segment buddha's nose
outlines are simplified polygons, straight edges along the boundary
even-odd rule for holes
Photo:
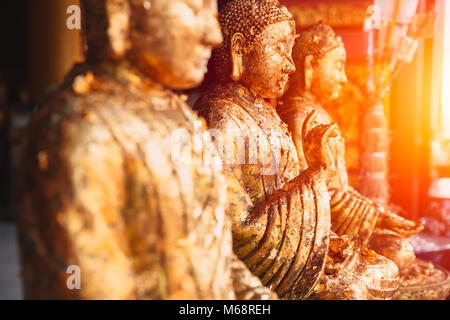
[[[348,79],[345,72],[342,72],[341,81],[342,85],[343,84],[347,83]]]
[[[215,17],[211,19],[210,18],[210,23],[207,23],[203,41],[208,45],[216,47],[222,43],[223,39],[220,26],[219,23]]]
[[[283,67],[282,71],[287,74],[291,74],[295,72],[296,70],[294,62],[293,63],[292,58],[290,58],[289,60],[288,58],[288,63],[286,63]]]

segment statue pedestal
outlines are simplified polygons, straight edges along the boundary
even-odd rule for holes
[[[400,287],[394,296],[392,300],[445,300],[450,292],[450,273],[443,268],[436,266],[430,262],[426,262],[417,258],[414,263],[413,270],[408,275],[404,276],[400,279]]]

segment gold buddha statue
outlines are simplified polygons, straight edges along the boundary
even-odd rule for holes
[[[294,20],[288,10],[275,0],[230,0],[219,10],[219,18],[224,38],[222,45],[212,51],[218,80],[197,102],[195,108],[206,120],[221,157],[228,168],[229,210],[233,225],[233,247],[236,254],[262,282],[284,299],[320,298],[325,299],[389,299],[398,287],[398,269],[393,262],[353,242],[347,237],[339,237],[331,232],[329,199],[327,183],[333,175],[332,164],[325,141],[336,135],[335,126],[330,124],[313,126],[309,120],[304,123],[303,132],[305,156],[309,168],[302,170],[294,143],[287,127],[278,116],[274,107],[263,99],[283,96],[289,75],[296,71],[291,55],[296,36]],[[314,120],[313,113],[309,119]]]
[[[202,81],[212,47],[219,44],[222,38],[216,16],[216,0],[197,1],[177,0],[84,0],[83,4],[87,62],[74,67],[64,84],[42,104],[30,123],[23,152],[22,176],[23,206],[19,219],[19,233],[24,285],[27,299],[256,299],[277,298],[232,253],[231,219],[225,215],[227,190],[220,159],[211,140],[203,141],[211,146],[199,150],[188,148],[187,154],[193,156],[182,161],[171,152],[181,146],[173,141],[173,133],[181,129],[193,137],[194,126],[200,121],[181,97],[171,90],[195,87]],[[79,266],[82,288],[68,289],[69,266]]]
[[[283,121],[287,124],[292,135],[299,159],[301,170],[305,170],[308,166],[303,149],[302,127],[310,112],[315,111],[315,118],[311,124],[316,125],[328,125],[332,123],[332,119],[323,107],[326,102],[338,97],[341,87],[347,80],[345,72],[346,52],[342,41],[328,25],[318,23],[300,33],[293,50],[293,57],[297,70],[291,77],[288,90],[278,104],[277,111]],[[411,277],[410,272],[417,261],[409,237],[423,229],[423,224],[405,219],[386,208],[365,197],[349,186],[345,162],[345,141],[338,132],[337,136],[330,138],[327,142],[329,153],[333,160],[334,175],[327,187],[330,194],[331,222],[332,230],[339,235],[347,235],[360,241],[371,249],[395,262],[399,269],[402,279]]]

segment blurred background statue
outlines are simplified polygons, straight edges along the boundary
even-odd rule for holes
[[[30,123],[24,148],[22,170],[23,206],[19,219],[19,235],[25,292],[27,298],[44,299],[191,299],[277,298],[232,254],[231,222],[225,214],[226,186],[221,164],[211,140],[205,139],[203,149],[192,149],[195,129],[204,127],[182,98],[171,90],[195,87],[202,81],[212,47],[219,44],[222,38],[216,17],[217,9],[216,1],[154,0],[88,0],[82,2],[86,52],[86,63],[76,66],[68,76],[66,82],[42,104]],[[69,284],[67,270],[73,270],[72,266],[79,267],[81,287],[73,289]],[[174,141],[174,132],[185,132],[185,142]]]

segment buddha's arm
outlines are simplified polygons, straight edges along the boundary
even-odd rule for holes
[[[330,200],[332,230],[339,235],[348,235],[352,237],[360,237],[364,244],[367,244],[374,229],[379,215],[379,212],[373,202],[368,199],[364,199],[351,188],[336,189],[330,189],[331,202]]]
[[[218,112],[225,114],[207,114],[208,125],[216,131],[215,142],[223,161],[232,170],[228,173],[229,203],[228,212],[232,218],[233,228],[233,248],[238,257],[245,263],[252,273],[260,278],[263,284],[268,286],[275,291],[283,298],[288,294],[297,291],[297,297],[303,297],[309,293],[320,275],[326,256],[330,226],[329,199],[324,176],[325,170],[313,166],[272,194],[264,196],[264,184],[259,166],[255,164],[241,164],[236,157],[245,153],[244,144],[236,144],[239,138],[247,135],[244,123],[223,111],[226,108],[220,108]],[[328,128],[320,127],[310,138],[321,139],[330,134]],[[246,191],[247,186],[253,191],[261,189],[261,193],[253,197]],[[313,158],[322,158],[321,149]]]
[[[366,244],[375,226],[378,216],[378,211],[372,206],[362,200],[347,185],[341,186],[338,188],[330,188],[331,223],[333,231],[340,235],[346,234],[352,236],[361,236]],[[287,123],[294,140],[299,158],[304,160],[303,168],[306,164],[306,160],[304,155],[302,131],[307,114],[304,107],[300,109],[292,107],[290,111],[284,114],[283,118]],[[312,121],[324,124],[320,117],[315,116]],[[336,152],[331,152],[334,158],[339,154]],[[333,159],[333,163],[337,163],[337,159]],[[302,165],[302,160],[299,161]]]
[[[298,107],[294,104],[289,111],[281,111],[283,121],[285,121],[292,135],[294,143],[296,147],[300,165],[302,169],[307,168],[307,163],[304,152],[302,132],[305,121],[311,111],[315,110],[314,108],[304,106]],[[329,185],[332,186],[344,186],[348,185],[348,176],[345,164],[345,142],[340,133],[336,124],[336,136],[331,140],[325,142],[329,153],[332,158],[334,172],[333,177]],[[320,113],[316,110],[313,115],[310,121],[313,125],[318,126],[322,125],[327,126],[332,123],[329,117]]]
[[[308,169],[266,200],[254,206],[239,182],[235,179],[231,178],[229,185],[229,212],[232,216],[233,226],[233,243],[234,251],[253,273],[259,277],[264,285],[268,285],[282,297],[293,290],[294,286],[301,288],[297,294],[301,297],[305,296],[319,275],[326,256],[330,225],[328,197],[322,196],[327,194],[326,185],[322,177]]]
[[[131,262],[128,256],[126,233],[121,210],[123,206],[125,184],[122,167],[123,159],[121,152],[112,139],[108,139],[109,133],[100,127],[93,131],[70,122],[64,125],[58,134],[57,128],[49,133],[46,127],[41,125],[31,131],[34,135],[26,148],[24,168],[26,180],[24,210],[21,214],[19,231],[22,245],[23,272],[28,293],[32,298],[71,299],[135,299],[135,285]],[[76,275],[80,276],[81,290],[70,290],[72,284],[77,285]],[[57,137],[54,144],[46,136]]]
[[[306,158],[305,158],[303,150],[302,137],[302,130],[304,121],[307,115],[307,111],[292,111],[287,114],[282,118],[288,126],[289,130],[291,133],[293,141],[297,151],[300,167],[304,170],[307,166]]]
[[[378,211],[367,202],[363,201],[348,185],[338,185],[338,188],[334,187],[329,188],[330,194],[331,220],[332,230],[339,235],[361,236],[364,240],[368,240],[375,226],[378,216]],[[302,142],[302,130],[307,114],[304,110],[298,110],[294,108],[286,118],[290,131],[291,131],[296,145],[299,158],[305,158]],[[333,164],[337,162],[335,158],[339,154],[336,152],[332,152],[333,160]],[[313,121],[318,122],[321,118],[316,116]],[[322,122],[319,124],[326,124]]]
[[[260,169],[255,165],[237,165],[231,166],[236,174],[231,179],[229,197],[232,204],[230,210],[233,222],[233,244],[235,253],[242,259],[252,272],[260,278],[263,284],[268,285],[276,291],[283,298],[290,294],[298,298],[306,297],[319,277],[326,258],[330,228],[329,200],[326,181],[329,177],[329,169],[330,160],[323,147],[325,144],[316,142],[328,139],[334,132],[333,126],[317,126],[313,128],[309,127],[303,132],[306,158],[310,166],[298,176],[270,195],[257,199],[258,203],[252,203],[251,199],[241,186],[261,183]],[[243,170],[246,174],[240,175]]]
[[[332,230],[339,235],[361,236],[367,242],[375,226],[378,216],[378,211],[372,206],[358,198],[351,188],[346,185],[339,188],[330,188],[330,194],[331,220]],[[305,120],[307,116],[307,112],[302,108],[300,109],[292,107],[290,111],[284,114],[283,119],[286,121],[291,132],[296,146],[299,159],[305,159],[302,141],[302,131]],[[316,116],[311,120],[317,123],[321,118]],[[336,152],[332,154],[336,157]],[[337,163],[335,158],[333,162]]]
[[[332,226],[332,230],[340,235],[346,234],[355,237],[360,237],[366,244],[375,228],[386,229],[391,230],[403,236],[409,236],[422,230],[424,226],[419,222],[414,222],[403,218],[375,203],[355,190],[346,183],[341,183],[347,181],[347,174],[345,166],[345,145],[343,141],[335,141],[329,148],[331,154],[335,165],[335,176],[338,180],[334,179],[328,184],[331,200],[330,204],[331,210]],[[302,142],[303,139],[301,134],[304,122],[307,116],[305,111],[294,109],[285,118],[293,136],[300,159],[304,159],[304,152]],[[323,125],[328,124],[316,116],[314,120],[315,122]]]
[[[235,295],[237,300],[277,300],[278,298],[277,294],[273,291],[272,291],[267,287],[263,286],[260,279],[251,273],[247,267],[237,256],[233,255],[232,266],[232,278]]]
[[[330,189],[331,200],[330,205],[331,209],[332,225],[333,231],[340,235],[345,234],[355,237],[360,237],[364,244],[367,244],[374,229],[385,229],[393,231],[402,236],[408,237],[422,230],[424,225],[420,222],[414,222],[401,217],[389,210],[365,197],[351,187],[339,189]]]

